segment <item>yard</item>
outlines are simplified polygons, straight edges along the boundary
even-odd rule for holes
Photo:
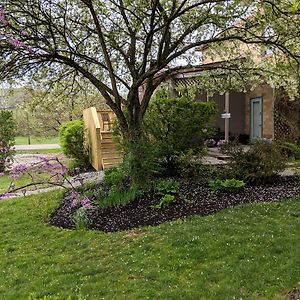
[[[244,205],[205,217],[192,217],[163,224],[157,227],[149,227],[109,234],[97,231],[66,230],[46,225],[50,215],[59,204],[62,195],[60,191],[21,199],[0,202],[0,230],[1,238],[0,256],[0,299],[26,299],[31,295],[37,298],[50,296],[46,299],[210,299],[282,299],[299,284],[300,272],[299,199],[271,203]]]

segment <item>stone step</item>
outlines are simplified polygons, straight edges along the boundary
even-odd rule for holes
[[[218,159],[227,161],[231,159],[232,158],[228,155],[222,153],[216,148],[209,148],[208,151],[208,156],[210,156]]]

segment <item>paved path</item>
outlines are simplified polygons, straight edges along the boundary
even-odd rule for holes
[[[60,149],[60,145],[58,144],[37,144],[35,145],[16,145],[14,146],[15,150],[41,150],[56,149]]]
[[[64,187],[54,186],[46,188],[39,189],[26,191],[26,196],[47,192],[59,189],[74,187],[78,187],[83,184],[90,183],[99,183],[103,181],[104,175],[104,171],[97,172],[92,172],[82,173],[73,177],[70,179],[71,185],[67,183],[64,184]],[[14,156],[12,167],[19,165],[25,165],[29,166],[36,163],[40,162],[42,158],[47,158],[49,159],[57,157],[62,163],[66,157],[62,154],[44,154],[40,155],[36,154],[18,154]],[[8,200],[12,198],[23,197],[24,195],[22,191],[16,193],[10,197],[6,199],[0,199],[0,201]]]
[[[82,173],[78,175],[73,177],[70,179],[71,185],[67,183],[62,186],[54,186],[46,188],[26,191],[25,195],[27,196],[39,194],[61,189],[69,188],[74,187],[79,187],[84,184],[92,183],[96,184],[102,182],[104,177],[104,171],[97,171],[99,172],[94,172]],[[24,193],[22,192],[17,192],[12,195],[8,198],[2,199],[0,199],[0,201],[3,201],[15,198],[24,197]]]

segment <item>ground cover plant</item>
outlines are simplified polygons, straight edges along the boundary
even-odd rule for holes
[[[0,202],[0,270],[0,299],[28,299],[29,295],[34,299],[42,299],[46,296],[50,299],[113,299],[200,299],[231,299],[235,298],[252,299],[282,299],[296,288],[299,280],[300,248],[299,232],[300,218],[293,215],[299,210],[300,199],[277,202],[245,205],[224,211],[205,217],[192,217],[167,223],[157,227],[146,227],[134,230],[108,234],[97,231],[67,230],[46,225],[50,215],[58,205],[62,196],[62,192],[53,192],[24,198]]]

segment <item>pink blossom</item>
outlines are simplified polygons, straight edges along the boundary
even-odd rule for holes
[[[4,10],[1,8],[0,9],[0,24],[1,24],[5,26],[9,25],[8,24],[8,23],[5,16]]]
[[[24,48],[25,46],[25,45],[22,41],[15,39],[10,39],[9,42],[13,47],[18,48]]]
[[[0,200],[7,199],[8,199],[17,195],[18,194],[14,193],[6,192],[8,193],[0,194]]]
[[[71,201],[71,207],[73,208],[77,206],[79,202],[80,196],[81,195],[77,192],[75,191],[72,191],[69,196]]]
[[[11,170],[10,175],[12,179],[16,179],[21,177],[26,173],[28,172],[28,166],[24,164],[19,164],[17,165]]]
[[[20,34],[21,36],[28,37],[29,36],[28,32],[24,31],[21,31]]]
[[[88,197],[84,196],[84,197],[81,201],[82,207],[87,208],[91,208],[91,206],[90,199]]]

